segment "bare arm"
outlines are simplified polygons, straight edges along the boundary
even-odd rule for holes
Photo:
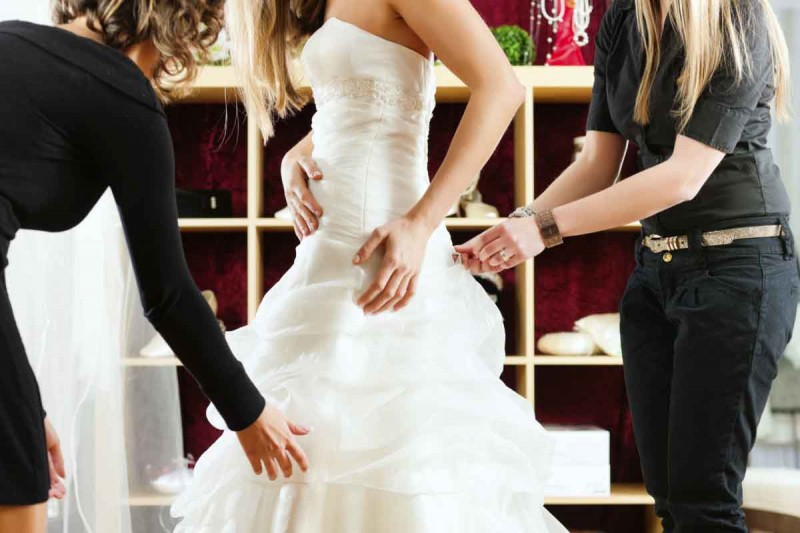
[[[643,219],[681,203],[693,199],[724,157],[724,153],[692,139],[678,135],[673,155],[665,162],[635,175],[603,191],[553,209],[553,213],[563,236],[571,236],[607,230]]]
[[[291,209],[295,233],[300,240],[313,234],[319,226],[319,219],[323,214],[323,210],[308,188],[308,179],[321,180],[323,175],[316,163],[312,158],[313,146],[312,134],[311,132],[286,153],[281,164],[281,175],[287,206]]]
[[[509,62],[480,16],[467,0],[429,0],[425,2],[414,0],[390,0],[391,4],[410,27],[471,90],[471,96],[442,165],[434,176],[430,188],[408,215],[419,219],[432,230],[443,220],[453,203],[471,182],[493,153],[524,98],[524,88],[519,82]],[[442,19],[448,22],[445,30],[441,24]]]
[[[449,208],[484,165],[495,149],[524,98],[524,89],[517,79],[507,59],[479,15],[467,0],[389,0],[390,4],[406,23],[471,90],[471,97],[447,154],[426,192],[404,217],[377,229],[355,256],[354,264],[364,263],[381,245],[385,247],[383,264],[374,281],[357,301],[367,314],[405,307],[413,296],[427,241],[446,215]],[[442,19],[448,22],[445,30],[441,24]]]
[[[572,236],[602,231],[637,221],[694,198],[723,158],[724,153],[692,139],[679,135],[671,158],[665,162],[637,174],[603,190],[553,209],[553,214],[563,236]],[[512,219],[478,236],[461,246],[456,248],[467,257],[471,271],[497,271],[513,267],[531,257],[538,255],[544,248],[540,233],[534,220],[530,218]],[[502,249],[511,258],[505,262],[500,255]]]
[[[551,209],[593,194],[611,186],[619,172],[625,152],[626,142],[620,135],[597,131],[589,131],[586,138],[586,142],[583,150],[576,161],[571,164],[533,203],[533,210]]]

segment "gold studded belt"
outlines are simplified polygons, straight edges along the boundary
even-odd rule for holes
[[[780,237],[783,233],[782,225],[766,225],[762,226],[743,227],[707,232],[702,234],[701,242],[702,246],[710,247],[727,245],[737,240],[744,239],[757,238]],[[657,235],[649,235],[644,237],[642,244],[655,253],[689,249],[689,237],[685,235],[664,237]]]

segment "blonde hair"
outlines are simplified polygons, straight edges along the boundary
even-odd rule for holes
[[[56,0],[54,7],[54,21],[59,24],[66,24],[80,17],[86,17],[88,27],[101,35],[105,44],[116,49],[122,50],[151,39],[160,53],[160,58],[154,74],[154,83],[159,96],[166,100],[170,92],[185,86],[195,78],[198,70],[198,63],[208,60],[210,47],[215,43],[224,23],[223,0]]]
[[[324,20],[325,0],[228,0],[226,7],[226,28],[231,40],[232,60],[238,71],[242,85],[241,92],[250,119],[256,122],[266,140],[274,134],[273,122],[275,117],[284,117],[303,107],[309,98],[300,92],[293,77],[292,62],[305,38],[319,28]]]
[[[677,100],[675,112],[679,123],[679,131],[683,131],[688,124],[698,101],[719,68],[725,68],[732,72],[737,84],[754,75],[748,36],[754,31],[767,31],[770,43],[773,80],[776,91],[776,111],[780,119],[788,118],[790,96],[789,53],[784,35],[768,0],[672,0],[668,15],[672,20],[685,51],[684,67],[677,80]],[[660,0],[635,0],[637,21],[645,55],[645,69],[635,102],[634,119],[638,124],[650,123],[650,95],[659,65],[661,53],[660,45],[663,15]],[[754,28],[752,23],[760,17],[746,13],[751,2],[760,4],[766,29]]]

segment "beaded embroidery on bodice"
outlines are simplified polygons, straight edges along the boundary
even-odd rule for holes
[[[429,119],[434,106],[435,86],[433,75],[432,61],[422,56],[417,52],[397,43],[382,38],[355,25],[337,18],[329,18],[324,24],[308,41],[302,55],[303,64],[318,108],[337,100],[345,99],[378,102],[407,111],[424,113],[420,118]]]

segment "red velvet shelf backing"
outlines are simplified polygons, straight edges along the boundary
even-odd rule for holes
[[[221,105],[174,105],[167,108],[168,121],[173,139],[176,161],[176,186],[185,189],[226,189],[232,192],[233,216],[244,218],[247,214],[247,125],[241,106]]]
[[[495,151],[481,172],[481,178],[478,187],[483,196],[483,201],[497,207],[501,216],[507,215],[515,207],[514,196],[514,140],[513,127],[509,127]],[[429,136],[429,174],[432,179],[445,157],[465,109],[465,104],[438,104],[434,111]]]
[[[229,233],[183,233],[182,238],[185,252],[191,273],[198,287],[202,290],[209,289],[215,291],[219,304],[218,317],[224,321],[229,330],[235,329],[247,324],[247,238],[245,232],[231,232]]]

